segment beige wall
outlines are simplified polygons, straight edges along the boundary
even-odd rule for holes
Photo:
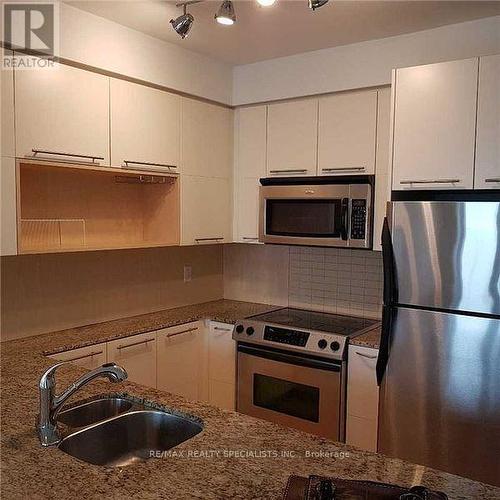
[[[1,257],[1,339],[5,340],[170,308],[178,306],[223,298],[223,250],[220,246],[180,247],[134,250],[126,250]],[[183,282],[183,264],[192,265],[192,282]]]

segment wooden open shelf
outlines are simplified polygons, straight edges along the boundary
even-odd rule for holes
[[[108,249],[149,247],[178,245],[180,238],[179,196],[179,184],[177,175],[155,173],[142,173],[119,169],[87,165],[57,164],[19,160],[17,166],[18,198],[18,253],[40,253]]]

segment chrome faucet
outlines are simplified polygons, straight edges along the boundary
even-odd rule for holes
[[[64,404],[69,397],[92,380],[99,377],[106,377],[111,382],[117,383],[125,380],[128,376],[125,369],[114,363],[107,363],[85,374],[67,388],[63,393],[58,396],[55,393],[56,380],[55,379],[55,373],[58,368],[67,363],[63,362],[55,365],[48,369],[42,376],[39,383],[40,399],[40,411],[37,422],[37,431],[42,446],[49,446],[56,445],[62,440],[56,424],[56,419],[57,415]]]

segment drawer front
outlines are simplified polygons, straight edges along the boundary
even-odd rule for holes
[[[156,332],[151,332],[145,334],[137,335],[113,341],[107,343],[107,356],[109,362],[114,362],[125,368],[128,374],[128,380],[150,387],[156,388]]]
[[[59,361],[64,361],[89,369],[93,369],[98,367],[105,363],[106,363],[106,344],[104,343],[93,345],[71,350],[51,355],[49,357]]]

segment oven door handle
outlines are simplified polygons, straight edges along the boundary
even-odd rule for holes
[[[339,372],[341,371],[341,362],[330,361],[308,358],[298,355],[284,353],[245,345],[239,344],[237,350],[242,353],[257,357],[285,363],[292,364],[299,366],[330,371]]]
[[[349,208],[349,198],[343,198],[341,202],[341,215],[342,225],[340,229],[340,232],[342,240],[348,240],[348,224],[349,220],[348,216]]]

